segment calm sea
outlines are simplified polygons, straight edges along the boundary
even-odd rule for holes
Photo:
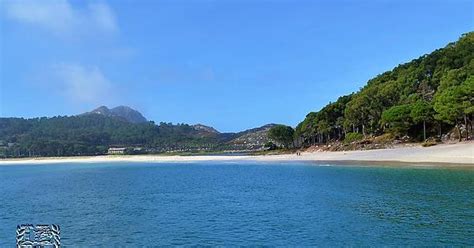
[[[14,247],[16,225],[24,223],[43,224],[60,224],[62,245],[106,245],[262,245],[279,246],[308,245],[331,246],[351,245],[360,246],[399,245],[443,246],[448,245],[474,245],[474,170],[464,169],[408,168],[322,165],[299,163],[183,163],[161,164],[133,163],[70,164],[0,166],[0,246]]]

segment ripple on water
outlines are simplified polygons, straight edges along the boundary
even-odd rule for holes
[[[2,199],[0,206],[0,246],[14,246],[14,230],[18,223],[56,223],[61,225],[63,244],[88,246],[101,245],[146,245],[151,244],[174,245],[270,245],[274,246],[305,245],[337,246],[346,245],[364,246],[387,245],[474,245],[474,170],[425,169],[335,166],[325,163],[319,165],[296,163],[279,163],[274,166],[268,162],[263,164],[213,163],[198,163],[153,165],[142,163],[111,165],[83,165],[5,166],[0,168],[0,192]]]

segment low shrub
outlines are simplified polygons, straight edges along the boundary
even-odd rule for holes
[[[352,142],[361,140],[365,137],[362,134],[358,133],[349,132],[351,133],[347,133],[344,140],[345,143],[352,143]]]

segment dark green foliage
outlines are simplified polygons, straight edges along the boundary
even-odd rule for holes
[[[268,149],[269,150],[273,150],[277,148],[277,147],[273,142],[269,141],[270,142],[265,143],[264,148]]]
[[[459,85],[455,85],[449,86],[435,96],[434,107],[437,113],[436,118],[451,124],[456,124],[460,120],[462,120],[465,115],[472,115],[474,107],[474,76],[471,76]]]
[[[413,106],[412,107],[410,115],[410,116],[415,124],[422,123],[423,125],[423,140],[426,140],[426,123],[429,122],[433,121],[433,117],[435,113],[433,107],[430,102],[424,100],[420,100],[411,105]]]
[[[291,144],[293,141],[294,131],[292,127],[283,125],[276,125],[270,129],[268,134],[270,139],[272,139],[276,142],[282,144],[285,148],[289,148]]]
[[[340,98],[334,103],[330,103],[317,112],[311,112],[296,128],[297,136],[303,138],[306,144],[321,143],[333,140],[342,140],[347,132],[356,132],[365,135],[379,135],[385,132],[393,132],[399,135],[410,134],[420,138],[420,132],[426,140],[426,129],[430,130],[440,126],[439,121],[442,121],[451,127],[464,124],[468,131],[472,129],[472,125],[474,109],[474,32],[462,36],[460,40],[405,64],[401,65],[370,80],[359,92]]]
[[[456,81],[449,81],[444,85],[440,86],[450,85],[443,90],[438,92],[435,96],[434,101],[434,108],[437,113],[434,118],[442,121],[457,126],[459,141],[462,137],[460,128],[460,124],[464,122],[467,132],[466,136],[469,137],[469,133],[472,133],[472,125],[474,109],[474,76],[469,75],[469,77],[462,82]]]
[[[382,118],[381,123],[388,125],[389,129],[395,134],[400,135],[406,134],[412,124],[411,111],[412,113],[412,105],[408,104],[403,104],[405,105],[400,105],[394,106],[386,110],[382,114]]]
[[[0,140],[3,144],[2,148],[3,156],[19,157],[24,156],[60,156],[105,154],[110,146],[123,147],[142,147],[153,152],[184,149],[209,149],[215,147],[218,143],[217,137],[211,136],[203,136],[191,126],[183,124],[173,125],[169,123],[161,123],[156,126],[153,122],[137,123],[131,123],[115,117],[108,117],[96,114],[78,116],[28,119],[14,118],[0,118]],[[11,146],[7,147],[9,142]]]
[[[426,101],[420,100],[411,105],[411,109],[410,116],[412,120],[414,123],[418,123],[432,121],[435,113],[431,104],[431,103]]]
[[[333,138],[342,139],[346,124],[343,117],[346,104],[351,100],[352,96],[353,95],[341,96],[336,102],[329,104],[323,108],[318,112],[312,112],[307,115],[304,121],[299,124],[298,125],[295,130],[295,135],[298,137],[302,137],[306,139],[306,143],[327,140]],[[313,137],[312,141],[308,140]]]
[[[356,141],[362,140],[363,139],[363,135],[359,133],[355,133],[349,132],[351,133],[347,133],[344,140],[345,143],[350,143]]]

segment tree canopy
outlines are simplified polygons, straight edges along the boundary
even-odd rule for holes
[[[105,154],[109,147],[142,147],[157,152],[185,149],[213,149],[221,144],[218,136],[204,136],[190,125],[182,124],[161,123],[157,126],[154,122],[138,123],[132,123],[116,118],[93,114],[94,115],[70,116],[26,119],[20,118],[0,118],[0,143],[0,147],[8,147],[3,149],[3,156],[21,157],[26,156],[57,156],[90,155]]]
[[[426,133],[433,134],[444,127],[444,132],[462,123],[468,131],[472,129],[474,106],[474,32],[463,34],[459,40],[433,52],[396,67],[369,80],[366,85],[357,92],[340,98],[335,103],[330,103],[318,111],[309,113],[306,117],[296,128],[296,136],[303,138],[305,144],[327,142],[333,140],[343,140],[346,134],[350,132],[356,132],[365,135],[378,135],[389,132],[399,135],[409,135],[426,138]],[[419,134],[423,128],[423,135]]]
[[[287,148],[289,148],[293,141],[294,134],[294,130],[292,127],[283,125],[276,125],[270,129],[268,134],[270,139],[274,139],[273,140]]]

